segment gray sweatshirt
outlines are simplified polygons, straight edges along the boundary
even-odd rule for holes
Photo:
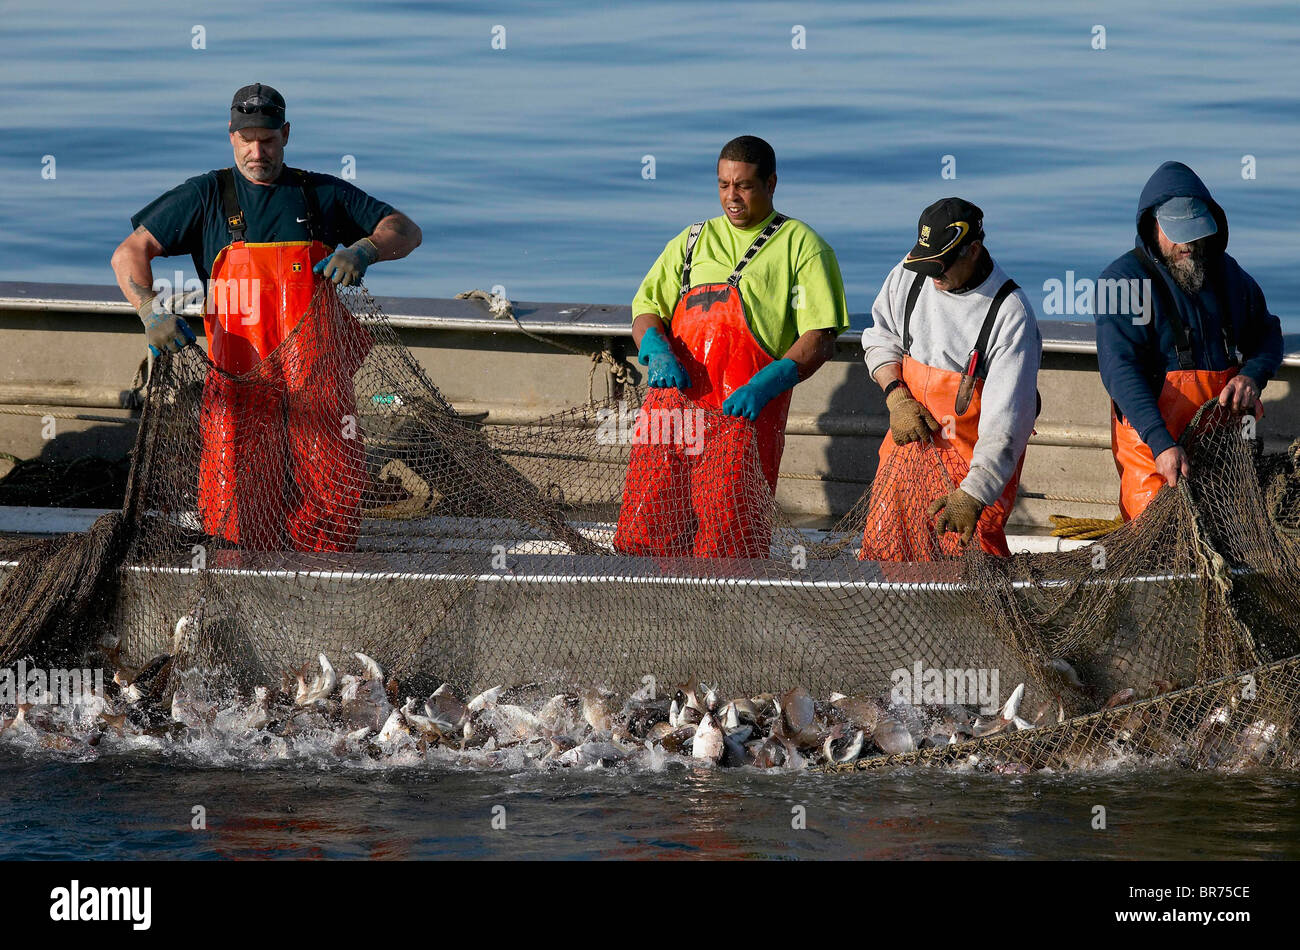
[[[1019,289],[1004,301],[990,335],[987,376],[982,389],[978,435],[969,472],[959,487],[986,505],[995,502],[1014,473],[1033,428],[1037,404],[1037,378],[1041,357],[1041,338],[1033,310],[1024,292]],[[911,357],[927,366],[959,372],[963,372],[991,301],[1008,276],[995,262],[991,275],[977,287],[957,294],[936,289],[932,280],[926,278],[911,317]],[[862,333],[866,364],[872,376],[883,365],[902,362],[902,327],[907,294],[916,274],[903,268],[901,262],[890,271],[872,307],[873,326]]]

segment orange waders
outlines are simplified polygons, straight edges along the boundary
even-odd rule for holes
[[[1135,248],[1127,254],[1143,268],[1162,303],[1162,309],[1170,322],[1180,369],[1166,373],[1157,401],[1159,411],[1172,438],[1178,441],[1199,408],[1208,400],[1217,397],[1230,379],[1239,373],[1239,367],[1235,365],[1223,370],[1196,369],[1188,334],[1165,282],[1148,255]],[[1156,471],[1152,452],[1129,423],[1122,419],[1113,400],[1111,406],[1112,448],[1120,478],[1120,511],[1125,522],[1138,517],[1167,483]],[[1232,317],[1225,298],[1220,296],[1220,321],[1227,360],[1235,364],[1236,354],[1232,331]]]
[[[1112,447],[1120,477],[1120,508],[1124,521],[1135,519],[1167,484],[1163,476],[1157,473],[1151,450],[1127,421],[1120,419],[1112,401],[1111,422]],[[1171,436],[1177,441],[1203,403],[1218,396],[1228,381],[1239,372],[1237,367],[1222,370],[1180,370],[1167,373],[1157,402],[1160,413]]]
[[[244,242],[245,222],[236,197],[232,169],[220,173],[223,205],[232,240],[215,260],[204,324],[214,367],[207,374],[201,411],[202,450],[197,501],[205,531],[251,550],[341,551],[354,549],[359,527],[360,497],[366,474],[364,445],[359,437],[345,438],[347,417],[356,418],[352,376],[358,367],[356,352],[365,352],[364,340],[346,339],[349,330],[305,325],[278,360],[262,364],[289,336],[311,304],[316,285],[312,267],[332,251],[319,240],[320,214],[314,192],[300,172],[313,240],[261,244]]]
[[[936,448],[948,451],[931,451],[941,462],[946,476],[928,480],[924,477],[930,469],[922,453],[929,447],[919,442],[899,447],[887,431],[879,451],[879,463],[871,494],[860,559],[888,561],[929,561],[936,549],[948,557],[961,554],[960,536],[948,531],[936,539],[933,516],[927,514],[930,502],[959,485],[968,472],[978,434],[982,390],[987,370],[986,352],[993,324],[1004,299],[1018,288],[1010,279],[995,294],[964,373],[933,367],[910,358],[910,316],[925,277],[918,274],[910,290],[904,317],[902,378],[909,391],[942,425],[932,436]],[[975,537],[983,551],[1000,556],[1009,555],[1004,528],[1015,502],[1024,453],[998,500],[985,507],[977,523]],[[912,452],[911,458],[890,459],[896,452]]]
[[[632,447],[614,545],[618,552],[631,555],[755,558],[769,556],[772,498],[776,488],[791,393],[787,391],[768,402],[752,426],[743,418],[711,417],[699,453],[679,439],[655,444],[640,439]],[[638,418],[638,429],[663,432],[667,427],[643,422],[695,410],[696,404],[720,414],[724,400],[775,359],[754,337],[738,287],[743,269],[787,219],[779,213],[756,238],[725,283],[690,286],[693,249],[704,224],[696,223],[689,233],[682,271],[681,294],[671,319],[669,343],[693,383],[684,396],[673,389],[651,389]],[[757,461],[767,488],[761,490],[749,448],[752,438],[757,442]]]

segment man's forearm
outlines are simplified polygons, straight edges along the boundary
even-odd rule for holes
[[[126,300],[137,310],[154,296],[151,258],[146,247],[136,238],[143,229],[141,228],[118,247],[111,260],[117,283]]]
[[[800,381],[805,380],[815,373],[822,365],[833,357],[835,344],[835,331],[828,329],[817,329],[807,331],[799,337],[786,353],[784,358],[789,359],[796,364]]]
[[[368,239],[374,245],[378,255],[377,260],[394,260],[403,258],[422,243],[422,233],[419,227],[407,216],[398,211],[381,219]]]
[[[880,386],[882,390],[896,380],[902,379],[902,368],[901,363],[886,363],[879,367],[873,376],[876,383]]]
[[[648,313],[636,315],[632,328],[632,333],[634,344],[639,350],[643,336],[647,330],[653,327],[667,338],[668,332],[662,319],[658,314]]]

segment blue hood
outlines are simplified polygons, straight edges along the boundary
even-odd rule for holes
[[[1136,222],[1139,244],[1145,231],[1144,220],[1163,202],[1174,197],[1192,197],[1201,199],[1209,206],[1218,223],[1218,232],[1208,239],[1210,251],[1224,252],[1228,239],[1228,225],[1225,212],[1212,197],[1208,189],[1192,169],[1181,162],[1166,161],[1153,173],[1142,190],[1138,204]]]

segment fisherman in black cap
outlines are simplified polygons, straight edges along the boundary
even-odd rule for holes
[[[955,196],[938,201],[921,213],[916,246],[889,274],[872,307],[873,326],[862,334],[867,368],[885,393],[891,426],[883,441],[861,557],[879,560],[914,561],[959,551],[953,531],[964,545],[976,538],[985,552],[1008,555],[1004,526],[1015,501],[1024,453],[1038,410],[1036,382],[1041,356],[1041,339],[1031,303],[984,248],[983,214],[976,205]],[[928,442],[937,445],[945,476],[926,490],[924,477],[937,471],[927,462],[904,464],[890,458],[904,445]]]
[[[198,495],[205,531],[251,549],[346,550],[355,540],[364,463],[355,440],[342,444],[337,422],[298,422],[271,453],[264,433],[283,422],[283,407],[267,397],[252,405],[238,398],[229,377],[253,371],[291,333],[314,299],[318,275],[337,284],[357,284],[375,261],[403,258],[421,243],[421,231],[410,218],[338,177],[285,166],[284,153],[290,130],[282,95],[268,85],[254,84],[239,88],[232,100],[228,130],[235,165],[191,178],[155,200],[131,218],[134,231],[117,247],[111,262],[123,294],[140,315],[151,350],[178,350],[195,340],[193,332],[153,291],[152,258],[189,253],[208,290],[204,321],[211,361],[224,374],[210,373],[205,388],[201,426],[204,442]],[[338,353],[306,352],[285,364],[285,389],[312,392],[345,415],[352,399],[350,373]],[[298,485],[296,493],[286,492],[286,483]]]

